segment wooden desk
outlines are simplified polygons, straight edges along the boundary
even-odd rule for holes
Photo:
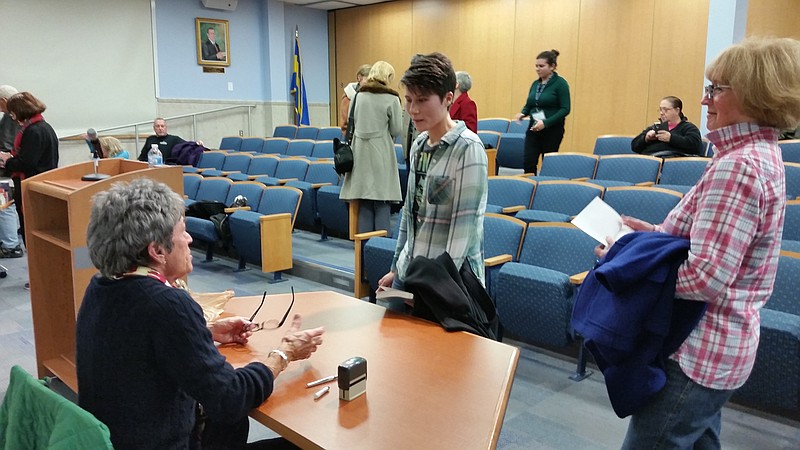
[[[448,333],[438,325],[394,313],[382,307],[332,292],[298,293],[292,312],[303,315],[303,328],[326,326],[323,344],[309,360],[294,362],[277,378],[273,395],[250,415],[302,448],[327,449],[433,448],[448,449],[484,449],[495,448],[502,424],[519,355],[517,348],[462,332]],[[366,394],[350,402],[339,400],[337,382],[330,383],[331,392],[315,402],[312,394],[323,386],[306,388],[305,383],[337,373],[338,364],[353,356],[361,356],[367,359],[368,374]],[[220,350],[234,366],[241,366],[255,356],[263,356],[276,347],[288,328],[289,320],[280,330],[266,330],[255,333],[246,347],[223,346]],[[291,294],[269,295],[256,320],[280,318],[290,303]],[[259,297],[233,298],[226,307],[226,312],[247,317],[257,308]]]

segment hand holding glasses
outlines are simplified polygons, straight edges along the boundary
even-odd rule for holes
[[[292,298],[289,306],[282,318],[278,321],[277,319],[273,319],[259,323],[255,323],[253,322],[262,307],[263,307],[267,292],[265,291],[258,307],[248,320],[256,326],[248,331],[255,332],[267,329],[276,329],[281,327],[285,322],[293,306],[295,299],[295,293],[292,285],[291,290]]]

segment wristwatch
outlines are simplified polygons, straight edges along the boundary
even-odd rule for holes
[[[286,369],[289,363],[289,359],[285,352],[281,350],[277,349],[274,349],[269,352],[268,357],[269,357],[273,354],[274,354],[278,355],[281,359],[281,369],[282,371]]]

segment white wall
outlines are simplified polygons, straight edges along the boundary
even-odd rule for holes
[[[0,17],[3,23],[4,44],[0,61],[0,84],[9,84],[22,91],[30,91],[48,106],[44,115],[60,137],[86,131],[88,127],[100,128],[149,119],[155,116],[157,109],[154,90],[155,82],[153,63],[150,0],[114,0],[24,1],[0,0]]]

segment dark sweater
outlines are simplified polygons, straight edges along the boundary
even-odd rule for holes
[[[77,370],[80,406],[93,414],[109,427],[115,449],[137,448],[182,449],[190,446],[190,435],[195,423],[195,404],[199,401],[212,421],[231,423],[243,418],[272,393],[273,375],[262,363],[252,363],[235,371],[215,347],[200,308],[185,291],[169,287],[150,277],[131,277],[117,280],[95,277],[87,288],[76,323]]]
[[[168,135],[161,137],[154,135],[149,136],[143,146],[138,159],[140,161],[147,161],[147,156],[152,144],[157,144],[162,154],[163,160],[165,162],[171,157],[171,153],[174,146],[185,141],[180,137],[168,134]]]
[[[541,82],[539,79],[533,82],[525,105],[521,111],[524,116],[528,116],[538,108],[544,112],[546,118],[544,122],[545,127],[560,126],[564,127],[565,117],[570,113],[570,97],[569,86],[565,79],[564,79],[554,72],[543,88],[538,100],[536,100],[536,92]]]
[[[51,126],[43,120],[31,124],[25,129],[22,135],[19,149],[16,157],[10,158],[6,163],[6,169],[10,172],[22,172],[28,178],[43,172],[56,168],[59,160],[59,148],[57,135]]]
[[[661,152],[667,152],[676,153],[679,155],[659,154],[659,156],[682,156],[679,154],[685,154],[689,156],[703,156],[703,148],[701,135],[697,127],[693,124],[684,119],[680,122],[670,132],[670,142],[667,143],[656,140],[645,142],[645,135],[654,127],[651,126],[643,130],[637,137],[632,140],[631,145],[632,151],[641,154],[650,155]],[[658,125],[657,129],[669,131],[666,122]]]

